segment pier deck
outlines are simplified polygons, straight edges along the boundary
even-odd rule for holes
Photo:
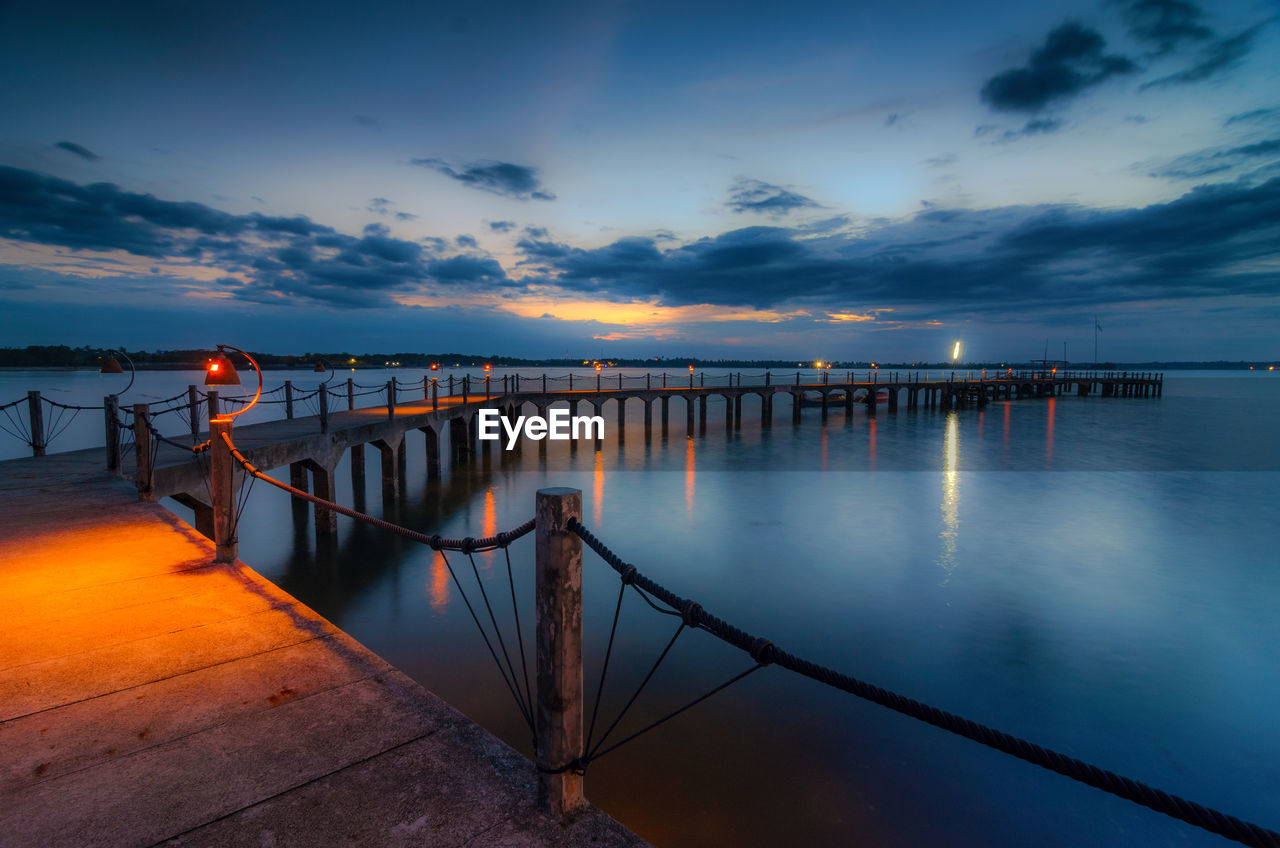
[[[0,843],[6,846],[291,845],[639,845],[641,840],[594,808],[563,827],[534,807],[536,773],[528,761],[248,567],[215,565],[213,544],[156,504],[140,502],[132,484],[101,471],[100,450],[0,462],[0,666]]]

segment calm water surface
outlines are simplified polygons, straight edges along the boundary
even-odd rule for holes
[[[780,395],[772,429],[761,431],[758,399],[747,398],[742,429],[725,434],[723,401],[712,402],[706,436],[686,437],[682,401],[672,401],[670,433],[645,439],[640,404],[628,407],[626,441],[619,446],[613,421],[600,451],[588,443],[492,454],[427,482],[422,442],[409,436],[409,496],[384,512],[373,451],[363,491],[353,491],[347,460],[337,469],[339,498],[419,529],[451,536],[487,535],[531,518],[536,489],[553,484],[582,488],[586,524],[625,559],[674,591],[795,653],[1267,826],[1280,828],[1280,640],[1277,502],[1280,498],[1280,376],[1266,374],[1169,373],[1163,399],[1065,398],[994,403],[983,410],[845,416],[838,406],[824,426],[813,408],[797,429]],[[588,797],[645,837],[661,845],[1220,845],[1217,837],[777,669],[758,673],[590,767]],[[241,532],[241,558],[526,754],[527,735],[439,555],[342,519],[336,549],[316,550],[307,515],[295,513],[282,493],[259,484],[252,492]],[[685,633],[617,734],[622,735],[701,694],[751,664],[742,655],[697,632]],[[673,632],[673,623],[630,594],[624,603],[601,720],[611,720]],[[99,403],[114,379],[93,372],[0,372],[0,402],[36,388],[65,403]],[[612,570],[588,551],[585,584],[588,689],[593,693],[618,590]],[[125,403],[178,395],[193,375],[148,371]],[[89,411],[65,428],[52,450],[100,444],[101,413]],[[525,622],[531,619],[532,537],[511,547]],[[505,559],[477,555],[480,572],[505,591]],[[314,386],[315,374],[272,372],[267,381]],[[3,457],[22,455],[22,446],[5,436]],[[172,415],[166,433],[186,427]],[[387,377],[360,372],[367,384]]]

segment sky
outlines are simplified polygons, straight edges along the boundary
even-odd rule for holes
[[[1280,13],[1275,1],[1107,0],[1100,2],[674,2],[262,3],[5,1],[0,8],[0,347],[67,343],[144,349],[209,347],[220,342],[262,351],[445,351],[537,357],[698,357],[943,361],[958,338],[973,361],[1027,360],[1048,351],[1074,361],[1110,361],[1280,358]]]

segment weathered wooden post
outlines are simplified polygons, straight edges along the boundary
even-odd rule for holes
[[[596,389],[597,393],[601,391],[601,375],[599,371],[597,371]]]
[[[207,393],[207,417],[210,422],[215,418],[220,416],[219,391],[212,390]]]
[[[538,803],[556,817],[567,818],[584,808],[583,777],[565,766],[583,754],[582,587],[582,547],[580,538],[566,527],[570,518],[581,519],[581,490],[568,488],[546,488],[537,491],[535,516],[536,598],[536,656],[537,718],[536,759],[539,771]]]
[[[432,378],[431,383],[431,394],[432,410],[437,411],[439,407],[438,402],[438,378]]]
[[[286,419],[294,419],[293,389],[293,385],[291,380],[284,381],[285,403],[285,409]]]
[[[34,456],[43,456],[46,452],[46,446],[41,395],[39,391],[28,391],[30,441]]]
[[[486,374],[484,379],[485,381],[485,399],[486,401],[490,400],[491,396],[490,385],[490,375]]]
[[[395,386],[395,379],[394,377],[386,383],[385,391],[387,398],[387,404],[388,418],[393,418],[395,414],[396,395]]]
[[[349,378],[347,380],[347,388],[348,410],[355,410],[355,401],[354,384],[353,379]]]
[[[191,435],[194,441],[198,436],[200,420],[200,407],[197,388],[194,384],[188,385],[188,411]]]
[[[327,385],[322,383],[318,389],[319,394],[318,399],[320,429],[321,433],[328,433],[329,427],[328,390]]]
[[[468,401],[469,383],[469,376],[464,376],[461,382],[461,400],[463,405],[466,405]]]
[[[765,381],[764,385],[768,388],[771,384],[771,372],[767,370],[765,374]]]
[[[109,395],[104,398],[104,417],[106,441],[106,465],[109,472],[118,474],[121,466],[120,447],[120,429],[118,417],[119,402],[117,395]]]
[[[235,524],[236,479],[235,470],[236,462],[223,436],[231,437],[233,422],[231,418],[216,417],[210,420],[210,493],[212,498],[215,548],[215,562],[232,563],[238,558],[238,542]]]
[[[547,390],[547,377],[545,371],[541,378],[542,384],[542,393],[546,394]],[[570,391],[572,388],[572,374],[570,374]]]
[[[151,490],[153,467],[152,439],[150,429],[149,404],[134,404],[133,420],[136,463],[135,482],[141,497],[146,500]]]

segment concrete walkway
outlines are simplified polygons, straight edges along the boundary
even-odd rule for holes
[[[0,844],[6,848],[77,846],[575,845],[630,846],[644,843],[594,808],[564,827],[533,808],[535,772],[528,761],[243,564],[214,566],[212,544],[161,507],[138,502],[132,486],[95,470],[101,459],[68,454],[0,463],[0,795]]]

